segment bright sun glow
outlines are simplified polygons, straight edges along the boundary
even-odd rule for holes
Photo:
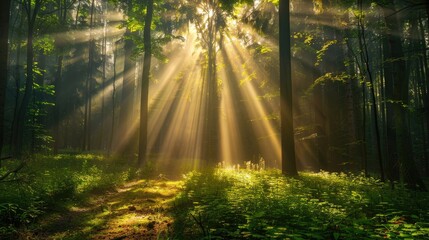
[[[217,47],[217,80],[219,84],[219,106],[217,116],[220,137],[219,142],[219,162],[223,162],[226,166],[230,166],[248,161],[258,162],[261,158],[267,162],[267,166],[279,167],[281,156],[280,139],[278,133],[278,121],[273,118],[278,113],[279,103],[277,98],[269,100],[264,99],[267,89],[263,87],[271,80],[269,70],[257,62],[248,47],[248,42],[243,41],[243,36],[249,41],[267,46],[268,52],[277,51],[277,44],[271,40],[263,37],[250,27],[231,19],[229,24],[234,27],[224,33],[222,47]],[[199,43],[197,31],[194,25],[190,24],[188,29],[183,35],[184,41],[174,41],[166,45],[165,49],[169,59],[168,63],[155,62],[153,66],[149,92],[148,150],[150,158],[154,159],[162,166],[180,171],[198,168],[201,164],[205,134],[204,127],[207,113],[204,87],[205,71],[204,63],[205,54]],[[128,146],[139,130],[139,107],[134,107],[135,118],[130,121],[129,126],[117,133],[116,150],[120,151]],[[105,88],[94,93],[92,100],[98,103],[112,95],[114,89],[112,79],[108,78],[105,84]],[[92,31],[95,38],[106,36],[112,37],[121,35],[124,31],[112,26],[106,28],[97,28]],[[117,67],[117,78],[115,84],[116,89],[122,84],[123,77],[131,73],[122,71],[123,67]],[[88,31],[74,32],[76,42],[83,42],[88,41]],[[196,10],[207,18],[212,17],[215,13],[213,9],[200,7]],[[82,57],[77,56],[68,60],[66,64],[71,64],[81,61]],[[139,87],[141,67],[136,72],[135,87]],[[116,60],[118,65],[123,66],[124,59],[120,57]],[[109,52],[115,51],[113,46],[109,45],[105,49]],[[122,97],[133,98],[139,97],[132,95]],[[109,119],[105,119],[102,124],[108,124]]]

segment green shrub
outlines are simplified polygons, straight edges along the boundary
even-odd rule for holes
[[[186,176],[184,191],[176,199],[174,212],[176,219],[175,228],[180,238],[185,239],[350,239],[396,238],[395,239],[429,237],[429,218],[428,193],[410,191],[402,187],[392,190],[386,185],[373,178],[365,178],[364,176],[340,173],[301,173],[299,178],[288,178],[281,175],[279,171],[269,171],[229,170],[219,169],[212,173],[191,173]]]
[[[73,155],[67,154],[60,155],[37,155],[29,161],[26,167],[16,175],[9,178],[7,182],[0,182],[0,226],[0,239],[5,238],[12,238],[19,228],[26,226],[32,223],[42,214],[52,211],[66,203],[68,199],[80,199],[84,200],[87,195],[95,191],[103,191],[121,184],[132,177],[136,177],[134,168],[130,167],[129,162],[125,159],[109,159],[100,155],[82,154]],[[0,172],[5,172],[9,169],[13,169],[17,162],[16,160],[7,163],[6,167],[2,168]]]

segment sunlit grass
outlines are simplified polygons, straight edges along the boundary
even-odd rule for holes
[[[192,172],[186,176],[184,190],[177,198],[175,211],[176,221],[175,230],[185,238],[199,238],[206,237],[228,239],[360,239],[402,238],[406,237],[420,239],[429,237],[429,209],[426,203],[429,199],[429,194],[412,192],[402,187],[393,190],[387,185],[375,179],[357,175],[338,173],[310,173],[302,172],[298,178],[288,178],[281,175],[280,170],[259,171],[228,169],[219,169],[211,173]]]

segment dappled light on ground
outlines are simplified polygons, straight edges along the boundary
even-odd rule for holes
[[[182,186],[182,182],[178,181],[171,181],[159,178],[156,180],[143,180],[130,182],[121,187],[101,195],[95,194],[91,197],[89,201],[82,203],[74,203],[64,212],[51,214],[42,220],[39,227],[44,230],[37,235],[45,239],[156,239],[159,237],[167,237],[171,235],[173,219],[168,212],[171,206],[171,202]]]

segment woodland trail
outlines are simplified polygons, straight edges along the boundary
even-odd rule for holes
[[[161,178],[154,180],[141,180],[128,183],[111,191],[93,195],[84,204],[80,203],[75,203],[63,210],[53,213],[41,220],[36,230],[32,232],[30,239],[80,239],[94,239],[98,240],[105,239],[166,239],[171,236],[173,219],[169,212],[174,198],[181,189],[183,182],[179,181],[171,181]]]

